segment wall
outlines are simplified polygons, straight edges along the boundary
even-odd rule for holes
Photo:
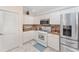
[[[18,38],[19,36],[18,40],[18,43],[19,47],[22,47],[22,40],[23,42],[22,37],[22,31],[23,19],[23,7],[21,6],[0,6],[0,10],[3,10],[12,12],[16,12],[18,15],[18,19],[19,17],[18,22],[19,26],[17,27],[19,28],[18,33]]]

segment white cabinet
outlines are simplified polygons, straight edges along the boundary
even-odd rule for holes
[[[34,31],[33,34],[33,38],[36,42],[38,39],[38,31]]]
[[[35,17],[34,24],[40,24],[40,20],[45,20],[50,19],[50,15],[42,15]]]
[[[34,22],[34,24],[40,24],[40,21],[37,19],[35,19]]]
[[[73,13],[76,12],[75,8],[68,8],[70,9],[66,9],[55,12],[51,14],[50,15],[50,24],[60,24],[60,22],[61,18],[60,20],[61,14]]]
[[[50,24],[60,24],[60,14],[56,12],[50,15]]]
[[[27,32],[23,32],[23,43],[27,42],[33,39],[34,38],[33,34],[34,36],[34,31],[25,31]]]
[[[33,24],[34,22],[34,17],[33,16],[25,15],[24,14],[24,18],[23,23],[26,24]]]
[[[17,41],[18,37],[18,19],[17,14],[12,12],[8,12],[2,11],[3,13],[3,15],[0,14],[0,20],[2,24],[0,24],[2,27],[1,26],[2,31],[1,29],[2,32],[0,32],[1,33],[0,38],[0,51],[7,51],[14,48],[18,46],[18,39]],[[1,18],[2,17],[4,18]],[[4,21],[1,21],[2,20]]]
[[[34,24],[40,24],[40,20],[38,16],[34,18]]]
[[[59,36],[57,35],[52,34],[48,34],[48,46],[58,51],[59,51]]]

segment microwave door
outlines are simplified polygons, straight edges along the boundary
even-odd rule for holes
[[[49,20],[42,20],[41,19],[40,24],[49,24]]]

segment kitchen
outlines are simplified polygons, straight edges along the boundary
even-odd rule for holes
[[[29,19],[29,20],[24,20],[24,29],[23,30],[24,30],[24,40],[26,40],[27,36],[29,38],[28,41],[33,39],[44,46],[47,47],[47,46],[50,47],[50,49],[56,50],[55,51],[59,51],[59,32],[60,32],[60,18],[58,14],[56,14],[58,16],[53,19],[56,19],[56,21],[52,21],[52,15],[51,16],[48,16],[45,14],[39,16],[34,16],[35,18],[34,18],[31,16],[31,14],[28,15],[27,14],[25,14],[25,11],[24,14],[25,14],[25,18],[24,19],[28,19],[28,16],[31,18],[32,20]],[[45,37],[44,40],[41,40],[42,38],[39,38],[39,36],[44,36]],[[30,32],[34,35],[28,34],[28,33],[30,33]],[[39,8],[39,7],[36,7],[36,8]],[[41,9],[42,7],[40,7]],[[28,31],[28,33],[26,33]],[[53,49],[53,47],[55,48]],[[32,36],[32,37],[29,37]],[[33,20],[34,19],[34,21]],[[55,23],[55,22],[57,22]],[[34,7],[35,8],[35,7]],[[44,7],[43,8],[44,8]],[[46,8],[46,7],[45,7]],[[51,8],[51,7],[50,7]],[[50,14],[50,13],[49,14]],[[32,17],[32,18],[31,17]],[[32,21],[33,21],[33,22]],[[52,23],[53,22],[53,23]],[[28,30],[29,30],[29,31]],[[28,34],[28,35],[27,35]],[[26,41],[25,41],[26,42]],[[49,45],[49,46],[48,45]],[[50,51],[51,51],[51,50]]]
[[[76,26],[75,23],[76,23],[76,19],[78,19],[76,18],[77,16],[72,14],[72,13],[77,13],[78,12],[78,7],[63,7],[62,8],[61,7],[59,9],[56,9],[54,8],[55,10],[52,11],[50,10],[50,11],[48,11],[48,14],[47,11],[46,12],[44,12],[44,14],[43,13],[41,14],[41,12],[40,12],[40,15],[39,14],[37,14],[38,15],[38,17],[36,17],[37,22],[38,21],[38,23],[35,24],[35,19],[34,19],[34,23],[31,24],[35,24],[34,26],[37,25],[36,27],[40,27],[40,28],[38,28],[36,30],[38,30],[38,32],[36,31],[37,33],[36,35],[39,35],[39,33],[42,33],[42,34],[40,34],[40,35],[43,35],[43,36],[46,35],[46,34],[43,35],[43,32],[47,32],[47,40],[46,41],[38,40],[38,37],[36,37],[38,43],[42,44],[43,46],[47,47],[47,46],[52,48],[52,50],[55,50],[55,51],[63,51],[64,52],[65,51],[66,52],[66,51],[69,51],[72,52],[72,51],[78,51],[78,42],[76,41],[76,42],[72,41],[71,42],[67,42],[64,40],[66,38],[66,39],[69,39],[69,38],[67,38],[67,36],[66,35],[68,35],[69,36],[69,33],[66,30],[64,30],[63,24],[64,26],[66,25],[68,25],[70,28],[72,27],[72,29],[69,30],[70,33],[70,32],[72,37],[75,37],[70,39],[76,39],[77,38],[78,39],[78,36],[76,37],[77,33],[75,33],[76,31],[75,31],[75,28],[77,29],[78,32],[78,28],[74,26]],[[69,14],[70,13],[71,15],[70,16],[69,15],[67,16],[66,15],[64,16],[64,14]],[[62,19],[61,17],[63,16],[64,18]],[[67,34],[65,34],[65,31],[66,31]],[[67,19],[68,17],[69,19]],[[67,21],[65,19],[67,19]],[[71,20],[73,20],[72,22]],[[70,27],[69,25],[71,25]],[[72,45],[71,43],[73,43]],[[74,47],[75,45],[76,47]],[[66,24],[66,23],[68,23]],[[39,25],[41,25],[39,26]],[[45,42],[47,42],[45,43]],[[63,44],[63,43],[65,43]],[[43,7],[44,8],[44,7]],[[70,20],[70,21],[69,21]],[[25,21],[24,22],[25,22]],[[28,21],[27,21],[28,22]],[[63,22],[62,22],[63,21]],[[64,25],[65,24],[65,25]],[[73,26],[73,27],[72,27]],[[63,27],[63,28],[62,28]],[[74,27],[75,27],[75,28]],[[48,29],[49,28],[49,29]],[[34,32],[35,33],[35,32]],[[74,34],[73,33],[74,33]],[[64,37],[63,37],[64,36]],[[63,37],[63,38],[62,37]],[[34,39],[35,39],[35,38]],[[42,39],[42,38],[41,38]],[[67,45],[68,44],[68,45]]]
[[[12,46],[10,49],[9,45],[11,45],[6,43],[9,43],[9,41],[6,41],[1,44],[2,46],[1,48],[0,46],[0,51],[16,52],[22,52],[20,51],[25,52],[78,52],[79,50],[79,44],[78,31],[79,33],[78,26],[78,21],[79,11],[79,7],[75,7],[71,6],[70,7],[64,6],[23,6],[20,13],[19,12],[18,10],[20,9],[17,10],[19,15],[20,14],[21,14],[21,18],[22,17],[20,21],[19,20],[13,23],[16,23],[15,27],[14,26],[14,24],[11,24],[7,25],[7,23],[8,21],[6,20],[6,25],[4,29],[6,30],[3,31],[4,30],[0,29],[1,32],[2,30],[3,32],[0,33],[0,36],[2,36],[9,30],[9,26],[8,29],[6,27],[10,25],[12,26],[12,29],[11,30],[14,28],[17,27],[17,33],[15,32],[13,33],[12,30],[10,33],[16,34],[20,36],[15,37],[17,36],[11,36],[16,38],[15,39],[14,41],[12,41],[13,48]],[[14,19],[16,17],[16,19],[18,19],[16,14],[16,16],[14,15],[12,14],[7,14],[10,12],[5,13],[7,12],[3,12],[2,14],[1,12],[0,19],[6,19],[6,18],[11,19],[10,17],[6,16],[6,14],[12,17],[13,17],[13,21]],[[7,18],[3,17],[4,16],[3,13],[4,13],[6,17]],[[2,25],[2,24],[0,24],[1,25],[0,27],[3,28],[1,27]],[[18,33],[19,28],[20,30]],[[9,19],[10,23],[11,21]],[[2,41],[1,38],[0,41]],[[20,23],[17,22],[19,21]],[[6,48],[8,47],[9,49]],[[15,17],[14,17],[12,16],[15,16]],[[16,29],[13,30],[14,31]],[[15,40],[17,39],[17,41]],[[4,44],[5,42],[6,44]],[[15,12],[15,9],[14,10]],[[4,18],[1,18],[2,17]]]

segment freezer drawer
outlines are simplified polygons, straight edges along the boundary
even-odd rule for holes
[[[61,52],[79,52],[78,50],[71,48],[62,44],[61,45]]]
[[[77,46],[79,46],[77,41],[73,41],[68,39],[61,38],[61,44],[64,44],[70,47],[77,49],[79,49],[79,47]]]

